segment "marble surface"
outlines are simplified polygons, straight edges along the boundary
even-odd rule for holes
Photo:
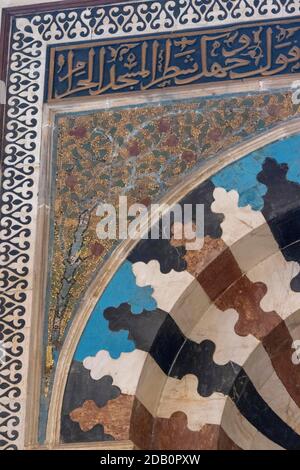
[[[292,360],[293,342],[300,332],[298,277],[300,260],[296,250],[291,251],[289,241],[296,245],[300,233],[295,219],[291,217],[299,205],[300,174],[298,169],[300,135],[295,135],[270,144],[223,168],[181,200],[181,204],[187,201],[206,204],[205,236],[210,238],[191,256],[186,250],[170,251],[164,249],[167,241],[173,247],[175,240],[161,240],[161,252],[158,248],[160,241],[141,240],[132,251],[120,272],[127,266],[129,279],[140,289],[144,289],[141,306],[138,310],[128,288],[127,295],[104,310],[102,314],[120,347],[117,359],[115,348],[104,346],[105,338],[99,329],[97,354],[88,354],[94,347],[89,333],[100,325],[99,308],[95,309],[80,340],[74,359],[90,374],[91,387],[110,377],[109,387],[117,387],[122,398],[108,398],[122,402],[122,414],[119,423],[120,429],[126,425],[130,436],[140,449],[299,449],[300,364]],[[68,436],[68,423],[76,418],[86,429],[99,422],[100,411],[92,402],[92,388],[85,396],[80,407],[75,407],[76,391],[67,387],[65,398],[73,410],[62,419],[62,436]],[[118,439],[118,429],[114,434],[104,434],[103,439]],[[165,264],[168,253],[173,253],[173,264]],[[273,190],[278,183],[283,187],[281,192]],[[244,172],[244,168],[253,168],[252,173]],[[85,351],[80,360],[77,351]],[[282,194],[288,203],[282,204]],[[279,222],[282,231],[276,231]]]

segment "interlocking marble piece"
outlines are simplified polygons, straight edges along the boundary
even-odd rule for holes
[[[128,439],[129,435],[129,429],[131,412],[133,400],[132,396],[122,394],[114,400],[108,402],[104,407],[100,408],[96,405],[94,401],[85,401],[81,407],[74,410],[70,413],[71,421],[78,422],[82,431],[87,432],[94,428],[98,423],[102,425],[106,433],[112,436],[117,440]]]
[[[131,440],[135,443],[138,448],[143,450],[145,449],[150,450],[152,445],[153,416],[136,397],[134,400],[132,411],[132,425],[130,428],[130,432],[129,436]]]
[[[194,374],[198,379],[198,385],[197,390],[200,395],[206,397],[215,392],[220,392],[227,396],[242,367],[230,361],[223,365],[215,364],[213,357],[216,347],[212,341],[204,340],[199,344],[187,339],[184,343],[176,358],[169,373],[173,377],[181,379],[187,374]]]
[[[215,350],[215,345],[210,341],[206,340],[199,344],[195,343],[187,338],[182,344],[180,350],[176,355],[176,359],[168,373],[172,377],[180,379],[188,374],[194,374],[198,379],[198,393],[204,397],[209,396],[214,392],[220,392],[228,396],[232,399],[242,415],[257,429],[271,440],[285,448],[294,449],[299,448],[300,442],[300,437],[283,421],[279,418],[261,397],[245,372],[239,365],[232,362],[231,361],[222,366],[215,364],[212,358]],[[161,362],[164,351],[159,346],[164,343],[160,340],[157,344],[154,342],[152,349],[150,353],[160,366],[166,366],[166,363]],[[169,331],[171,326],[171,321],[167,322]],[[163,331],[163,327],[159,331],[160,335]]]
[[[167,378],[160,400],[159,406],[155,416],[162,418],[170,418],[175,412],[180,411],[184,413],[187,417],[187,427],[193,431],[198,431],[206,424],[220,424],[226,397],[223,393],[214,393],[208,397],[203,397],[197,392],[198,382],[198,378],[194,375],[186,375],[180,380],[169,377]]]
[[[257,450],[261,449],[270,450],[279,450],[283,448],[269,439],[263,434],[257,430],[255,426],[250,423],[239,411],[231,399],[227,399],[222,416],[221,427],[229,438],[239,447],[244,450]]]
[[[81,407],[74,410],[70,413],[70,417],[72,421],[79,423],[81,430],[85,432],[90,430],[94,427],[99,423],[100,415],[100,408],[98,408],[94,401],[90,400],[86,400]]]
[[[268,405],[262,398],[255,388],[253,384],[243,369],[242,369],[238,375],[228,395],[245,418],[258,430],[270,440],[286,449],[293,450],[300,449],[300,436],[283,421],[280,418]]]
[[[89,371],[83,367],[82,363],[75,361],[73,361],[70,369],[65,392],[62,410],[63,415],[67,415],[74,409],[80,407],[85,400],[91,400],[95,402],[97,406],[102,407],[110,400],[117,398],[120,394],[120,389],[113,384],[113,378],[108,375],[104,376],[99,380],[93,380],[90,376]]]
[[[213,212],[224,214],[224,219],[221,224],[222,234],[222,239],[228,247],[230,246],[251,232],[256,228],[265,223],[265,219],[261,212],[253,210],[250,204],[242,207],[239,206],[239,193],[235,190],[226,191],[226,189],[220,187],[216,187],[213,193],[214,201],[211,206]]]
[[[280,379],[273,366],[271,359],[264,348],[263,344],[260,344],[253,352],[245,363],[243,367],[259,394],[277,415],[284,421],[296,432],[300,435],[300,411],[299,407],[292,398],[284,384]]]
[[[300,395],[299,397],[298,372],[299,366],[293,364],[291,360],[291,352],[293,340],[286,325],[276,311],[264,312],[260,306],[261,300],[267,291],[267,287],[262,283],[257,282],[253,283],[244,275],[224,292],[215,302],[218,307],[225,312],[228,308],[233,308],[239,313],[239,318],[234,328],[237,334],[243,336],[251,334],[261,341],[270,357],[275,371],[285,386],[288,392],[297,404],[299,404]]]
[[[262,283],[252,283],[245,274],[234,282],[215,302],[218,308],[224,311],[231,308],[235,309],[238,312],[239,318],[235,326],[236,333],[242,336],[246,336],[250,334],[260,340],[267,336],[272,330],[274,328],[281,323],[282,319],[275,311],[267,312],[263,311],[260,306],[261,300],[267,291],[267,287]]]
[[[289,167],[286,163],[278,163],[274,158],[267,158],[264,163],[262,170],[257,176],[258,181],[266,185],[267,189],[264,199],[264,204],[262,211],[269,225],[274,237],[279,245],[286,260],[300,263],[300,244],[298,242],[300,238],[300,209],[299,205],[300,191],[300,185],[298,182],[290,181],[287,178]],[[297,292],[300,292],[300,277],[299,273],[291,280],[291,289]],[[293,158],[299,158],[298,152]]]
[[[139,401],[135,398],[132,415],[132,421],[134,424],[131,428],[130,438],[137,444],[140,449],[161,450],[185,450],[192,449],[197,450],[210,449],[237,450],[238,446],[230,439],[220,426],[207,424],[202,427],[200,431],[191,431],[187,426],[187,416],[182,412],[175,412],[169,419],[163,418],[154,418]]]
[[[179,379],[188,374],[193,374],[199,379],[198,388],[198,392],[203,396],[208,396],[215,392],[220,392],[227,394],[240,370],[240,366],[230,361],[223,365],[218,365],[213,361],[213,357],[216,347],[212,341],[204,340],[199,344],[184,337],[184,336],[172,318],[169,315],[159,330],[150,350],[150,354],[160,367],[166,374]]]
[[[105,433],[102,425],[98,424],[92,429],[86,432],[82,431],[78,423],[71,420],[70,416],[63,416],[61,426],[61,438],[63,443],[94,442],[108,441],[112,441],[115,439],[110,435]]]
[[[136,349],[129,353],[122,353],[118,359],[112,359],[107,351],[100,350],[94,357],[88,357],[84,359],[83,364],[86,369],[90,370],[91,378],[96,381],[107,375],[111,377],[114,385],[115,385],[120,389],[123,394],[134,395],[143,365],[145,360],[146,352]]]
[[[292,337],[294,340],[298,340],[300,337],[300,310],[298,307],[293,314],[288,317],[285,321],[286,325],[288,328]]]
[[[212,301],[216,301],[216,299],[240,278],[242,273],[238,264],[231,252],[229,248],[226,248],[221,254],[212,260],[205,269],[204,269],[198,274],[197,279],[205,291]]]
[[[196,213],[196,204],[200,204],[204,205],[204,236],[208,236],[211,238],[220,238],[222,233],[220,225],[224,218],[224,215],[212,210],[212,204],[214,200],[214,195],[215,186],[211,180],[207,180],[199,185],[199,186],[186,196],[181,199],[180,203],[182,207],[186,204],[192,204],[192,220],[195,221]]]
[[[171,317],[168,315],[165,320],[158,332],[152,344],[150,351],[149,351],[153,359],[154,359],[165,374],[168,375],[176,357],[183,346],[186,340],[184,335]]]
[[[160,271],[165,274],[169,272],[173,269],[176,271],[181,271],[186,269],[186,262],[184,259],[186,252],[185,248],[177,244],[175,249],[168,240],[141,240],[135,248],[128,258],[133,264],[140,261],[147,263],[152,260],[157,260],[160,264]],[[213,238],[219,238],[221,234],[220,223],[223,219],[222,215],[211,212],[211,205],[213,201],[213,197],[214,185],[209,181],[203,183],[180,201],[182,207],[186,204],[192,204],[192,220],[195,221],[195,204],[204,204],[204,235]]]
[[[268,405],[256,390],[245,372],[242,369],[229,393],[232,403],[233,408],[229,415],[236,416],[235,424],[232,429],[230,418],[226,426],[226,431],[230,437],[243,448],[250,448],[252,439],[256,431],[259,430],[259,442],[263,449],[264,444],[268,448],[297,448],[299,441],[297,435],[290,426],[285,423]],[[185,405],[185,412],[192,406],[190,400],[183,404],[180,400],[176,401],[176,390],[172,397],[171,401],[166,400],[163,404],[161,408],[157,401],[151,402],[151,393],[155,393],[155,390],[160,389],[159,396],[164,396],[164,386],[168,390],[170,380],[176,383],[180,383],[177,379],[170,379],[163,381],[163,377],[158,375],[152,367],[151,373],[147,378],[144,374],[143,379],[146,389],[142,392],[138,390],[138,398],[140,403],[143,403],[143,408],[147,405],[147,410],[146,415],[155,416],[157,412],[156,406],[159,414],[169,414],[169,410],[168,406],[173,406],[172,403],[180,409]],[[234,426],[245,429],[245,432],[241,430],[241,438],[245,435],[247,428],[250,433],[249,441],[246,445],[243,439],[234,440],[234,433],[240,431],[234,431]],[[194,424],[197,420],[197,414],[189,416]],[[216,396],[220,396],[223,394],[213,394],[209,399],[210,404]],[[149,420],[145,420],[149,423],[145,425],[145,432],[152,434],[146,426],[150,426]],[[144,403],[143,401],[146,397],[146,391],[149,392],[149,399]],[[152,381],[156,376],[153,391],[151,392]],[[133,411],[133,423],[135,418],[135,408]],[[162,380],[163,382],[163,389],[159,388]],[[202,380],[205,380],[205,376],[202,376]],[[196,384],[195,379],[191,381]],[[183,387],[181,392],[185,393]],[[141,414],[143,415],[145,419],[145,412]],[[180,382],[184,384],[184,379]],[[190,375],[185,378],[194,376]],[[252,414],[250,410],[254,411]]]
[[[185,252],[184,258],[187,264],[186,271],[196,278],[206,266],[219,256],[222,252],[226,250],[227,246],[221,238],[212,238],[208,235],[202,239],[203,244],[201,248],[194,250],[190,249]],[[184,247],[188,241],[186,239],[180,240],[176,240],[172,237],[171,244],[176,247],[183,245]],[[204,221],[205,224],[205,218]]]
[[[296,276],[297,276],[300,270],[299,264],[293,261],[287,262],[281,252],[277,251],[278,252],[263,260],[247,273],[247,277],[253,282],[262,282],[266,285],[267,290],[260,303],[261,308],[265,311],[276,311],[282,319],[286,319],[299,308],[300,302],[300,293],[292,290],[290,286],[291,280]]]
[[[159,308],[168,312],[170,311],[177,300],[185,290],[194,280],[193,276],[186,271],[179,272],[172,270],[169,273],[165,274],[160,271],[160,263],[156,260],[150,260],[147,264],[140,262],[133,264],[132,268],[136,278],[136,284],[141,287],[150,286],[153,288],[152,296],[155,300]]]
[[[201,317],[196,325],[189,334],[189,338],[198,343],[202,343],[206,338],[214,343],[216,348],[213,357],[214,362],[222,366],[227,362],[232,361],[242,366],[246,360],[259,343],[259,341],[253,335],[241,336],[236,333],[235,326],[238,320],[239,316],[236,310],[232,309],[227,309],[223,311],[219,310],[213,303]]]
[[[178,247],[176,248],[171,245],[169,240],[163,239],[148,239],[146,240],[141,240],[136,246],[128,257],[128,259],[131,263],[135,264],[139,262],[148,263],[156,259],[160,265],[160,271],[164,274],[166,274],[173,270],[179,272],[186,270],[186,261],[183,259],[186,251],[184,247]]]
[[[109,328],[113,331],[128,330],[128,338],[134,342],[136,348],[146,352],[150,350],[152,344],[159,329],[167,317],[167,313],[158,308],[153,311],[147,311],[145,310],[141,313],[137,315],[132,314],[129,305],[124,303],[117,308],[112,307],[108,308],[104,311],[104,317],[109,321]]]
[[[294,364],[292,361],[292,356],[293,348],[292,350],[293,339],[284,321],[283,321],[276,327],[263,339],[262,343],[272,362],[272,364],[277,375],[284,385],[287,391],[296,404],[300,407],[300,364]]]
[[[151,310],[156,308],[156,303],[152,296],[153,289],[149,286],[145,287],[141,287],[137,286],[135,276],[132,270],[132,265],[129,261],[125,261],[116,272],[114,276],[96,305],[91,315],[79,342],[75,354],[75,359],[81,361],[88,356],[94,355],[101,349],[107,349],[113,358],[119,357],[122,352],[129,352],[134,350],[134,342],[128,339],[128,334],[123,331],[117,332],[112,332],[109,328],[107,321],[102,314],[107,307],[117,307],[123,303],[128,303],[131,307],[132,313],[137,314],[141,313],[144,309]]]
[[[215,450],[219,448],[218,443],[220,429],[219,426],[206,424],[200,431],[191,431],[187,426],[187,418],[185,414],[177,410],[169,419],[157,418],[154,421],[153,439],[152,448],[159,450],[167,449],[174,450],[183,450],[192,449],[199,450],[208,449]],[[222,440],[222,445],[226,445],[226,448],[232,450],[237,450],[237,446],[223,433]]]
[[[266,222],[258,227],[232,245],[230,249],[240,268],[243,273],[247,273],[264,260],[278,252],[278,245],[272,234],[272,233],[267,223]]]
[[[299,165],[298,164],[300,148],[300,139],[299,135],[293,135],[267,145],[258,150],[252,152],[247,156],[229,165],[210,178],[216,187],[222,187],[227,191],[234,190],[239,193],[239,206],[242,207],[250,205],[253,210],[261,211],[264,206],[264,198],[268,190],[268,186],[273,184],[275,198],[279,200],[281,195],[286,198],[284,203],[282,198],[281,207],[284,211],[285,203],[290,200],[288,194],[279,192],[279,187],[283,189],[282,184],[284,177],[277,189],[277,195],[275,182],[277,178],[274,173],[273,181],[271,174],[276,168],[276,162],[279,167],[283,163],[286,170],[287,178],[288,182],[300,183]],[[261,177],[264,179],[259,178],[266,160],[269,161],[270,159],[274,162],[269,174]],[[274,207],[277,213],[279,211],[278,200]]]
[[[85,355],[84,364],[97,382],[108,376],[121,391],[121,397],[125,394],[136,395],[132,413],[131,437],[139,448],[178,448],[177,435],[186,441],[187,445],[204,445],[208,448],[284,449],[300,449],[298,406],[299,402],[298,365],[292,364],[293,343],[296,332],[286,322],[297,307],[297,293],[290,290],[290,282],[299,272],[298,260],[288,261],[278,249],[291,249],[278,242],[271,224],[283,209],[272,195],[275,191],[275,184],[271,181],[272,173],[286,191],[285,207],[297,208],[298,181],[288,181],[287,177],[298,179],[296,167],[289,154],[289,167],[280,161],[284,156],[277,155],[275,144],[252,154],[222,170],[187,196],[181,202],[204,202],[208,219],[203,248],[189,252],[185,248],[187,240],[156,240],[154,246],[139,244],[133,251],[135,258],[128,257],[125,266],[128,271],[114,280],[111,287],[116,290],[122,282],[122,293],[116,300],[109,297],[101,315],[114,339],[118,342],[121,334],[133,344],[131,352],[124,350],[113,358],[108,347],[101,348],[95,357]],[[85,402],[92,399],[86,398],[71,410],[85,427],[95,423],[101,424],[99,406],[93,405],[96,420]],[[114,415],[111,428],[106,424],[103,432],[113,437],[121,435],[115,424]],[[116,397],[102,407],[117,413],[117,404],[123,400]],[[177,268],[172,268],[168,256],[173,254],[177,250]],[[126,298],[123,276],[131,278],[124,282],[135,294]],[[235,180],[247,168],[252,170],[237,185]],[[278,144],[282,150],[288,148],[288,138]],[[291,194],[291,206],[287,204],[289,190]]]
[[[170,312],[170,315],[179,327],[185,336],[189,337],[193,328],[200,320],[202,315],[205,313],[211,302],[208,296],[195,278],[194,281],[186,288],[184,292],[177,300]]]
[[[168,377],[162,370],[157,363],[150,354],[148,354],[145,361],[144,366],[142,370],[139,383],[136,392],[136,398],[139,400],[152,416],[156,415],[160,400],[166,381]]]
[[[238,192],[239,196],[239,205],[242,207],[250,205],[253,210],[259,211],[263,206],[263,197],[266,192],[266,187],[258,181],[256,177],[260,170],[261,170],[262,164],[265,158],[259,151],[257,151],[227,166],[213,176],[211,179],[216,188],[220,187],[228,191],[234,190]]]

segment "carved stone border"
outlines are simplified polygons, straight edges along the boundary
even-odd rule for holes
[[[2,140],[1,145],[2,168],[0,228],[0,290],[0,315],[2,342],[6,356],[4,364],[0,367],[1,381],[0,449],[24,448],[24,418],[29,356],[30,330],[35,329],[32,317],[34,274],[38,268],[34,264],[34,253],[37,232],[38,188],[39,181],[46,46],[52,44],[146,34],[240,23],[256,20],[297,17],[300,13],[300,0],[236,0],[229,2],[225,0],[153,0],[121,2],[97,0],[75,1],[44,4],[3,10],[1,36],[0,78],[6,85],[6,103],[1,105]],[[31,366],[30,375],[35,373]]]

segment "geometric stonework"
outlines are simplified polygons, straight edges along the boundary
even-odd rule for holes
[[[186,251],[184,240],[174,246],[174,240],[144,240],[138,243],[114,276],[96,306],[81,337],[74,356],[74,362],[82,367],[79,377],[89,375],[85,382],[96,388],[105,377],[122,394],[109,400],[120,402],[120,409],[131,408],[133,403],[128,397],[136,395],[131,418],[131,437],[139,448],[169,449],[192,448],[199,442],[200,448],[274,448],[299,449],[299,365],[292,361],[292,346],[300,319],[297,309],[300,294],[293,289],[293,276],[299,272],[298,259],[286,260],[284,254],[287,247],[278,245],[272,230],[277,217],[290,219],[289,206],[294,212],[299,199],[290,197],[286,215],[274,196],[270,201],[273,209],[271,220],[263,213],[268,192],[263,175],[268,171],[270,181],[276,181],[277,168],[284,170],[285,192],[288,198],[288,187],[300,189],[300,175],[297,170],[300,137],[296,135],[266,146],[225,167],[182,199],[207,204],[207,243],[199,250],[192,253]],[[99,408],[90,399],[93,393],[87,390],[80,399],[81,408],[75,405],[69,416],[80,429],[91,414],[97,418],[85,427],[86,433],[104,419],[106,404]],[[278,277],[284,276],[285,283],[271,283],[268,274],[269,259]],[[278,291],[275,296],[285,299],[284,312],[276,312],[272,290]],[[66,389],[64,401],[78,399],[78,387],[71,386]],[[228,412],[243,429],[240,436],[227,417]],[[266,294],[269,298],[268,310],[264,310],[261,305]],[[156,389],[162,391],[158,402],[152,400]],[[105,328],[108,335],[115,335],[115,341],[107,342]],[[111,298],[109,292],[119,292],[118,300]],[[280,394],[280,400],[274,400],[274,387]],[[62,436],[66,431],[65,416],[62,421]],[[165,270],[166,258],[173,263]],[[111,438],[119,439],[117,429]],[[127,425],[119,419],[120,429]],[[145,385],[139,377],[145,373]],[[130,419],[130,414],[123,413],[124,419]],[[285,399],[289,404],[289,413],[284,404]],[[136,295],[131,296],[132,289],[137,289]],[[251,178],[247,168],[253,168]],[[147,374],[147,367],[153,372]],[[161,242],[161,250],[156,249]],[[290,272],[290,262],[294,268]]]
[[[0,235],[0,449],[77,449],[210,450],[300,449],[300,206],[300,91],[300,6],[298,1],[142,0],[73,0],[38,3],[30,0],[3,1],[0,37],[0,137],[1,159]],[[127,205],[142,204],[146,212],[158,204],[171,207],[170,234],[165,237],[164,216],[149,224],[139,211],[142,238],[116,236],[123,225],[117,221],[112,239],[99,237],[99,205],[112,205],[119,216],[124,198]],[[204,228],[193,241],[201,244],[191,250],[186,228],[197,228],[198,204],[203,208]],[[189,219],[178,223],[175,207],[180,213],[189,204]],[[158,237],[150,237],[155,228]]]

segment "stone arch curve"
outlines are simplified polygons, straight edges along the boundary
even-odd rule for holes
[[[100,273],[87,293],[85,300],[70,330],[59,359],[52,396],[50,408],[47,432],[47,440],[50,445],[59,442],[60,420],[60,414],[63,398],[63,392],[67,379],[67,375],[71,361],[79,339],[89,317],[106,285],[108,284],[113,274],[132,250],[135,244],[129,241],[121,245]],[[178,188],[167,196],[164,202],[171,204],[176,202],[196,188],[200,183],[204,182],[222,168],[269,143],[273,142],[279,138],[293,135],[297,133],[298,122],[294,122],[273,130],[273,131],[258,137],[226,153],[216,162],[214,161],[204,169],[193,175]],[[235,249],[239,250],[247,240],[251,242],[255,241],[255,235],[262,237],[268,227],[266,223],[259,223],[254,227],[250,228],[250,232],[243,235],[240,239],[240,243],[233,243]],[[148,356],[142,374],[136,395],[138,399],[141,393],[143,380],[143,375],[148,374],[151,369],[151,365],[147,364],[153,360]],[[225,258],[228,254],[227,248],[220,250],[221,254],[213,259],[215,260],[225,253]],[[186,296],[193,287],[190,285],[185,291]],[[278,251],[278,246],[275,242],[273,249]],[[243,268],[241,278],[245,278]],[[233,279],[231,283],[232,284],[238,279]],[[132,424],[134,421],[134,414],[133,412]]]
[[[131,420],[131,438],[139,449],[221,449],[299,449],[300,416],[299,411],[299,364],[292,363],[293,343],[300,337],[300,312],[292,310],[299,304],[299,294],[295,293],[286,306],[278,313],[273,310],[264,311],[260,304],[269,288],[268,304],[278,277],[286,280],[285,286],[273,303],[285,299],[284,290],[288,283],[299,270],[283,261],[282,252],[273,246],[274,251],[256,262],[255,258],[248,272],[242,273],[210,304],[195,282],[191,283],[171,308],[170,317],[158,332],[143,368],[137,389]],[[172,338],[178,324],[185,333],[184,338],[169,360],[169,370],[159,356],[168,338]],[[273,277],[267,286],[261,280],[262,273],[269,274],[273,268]],[[251,241],[251,232],[242,242],[244,246]],[[241,305],[241,298],[244,298],[246,306]],[[172,349],[167,342],[166,349]],[[178,311],[183,315],[179,319]]]

